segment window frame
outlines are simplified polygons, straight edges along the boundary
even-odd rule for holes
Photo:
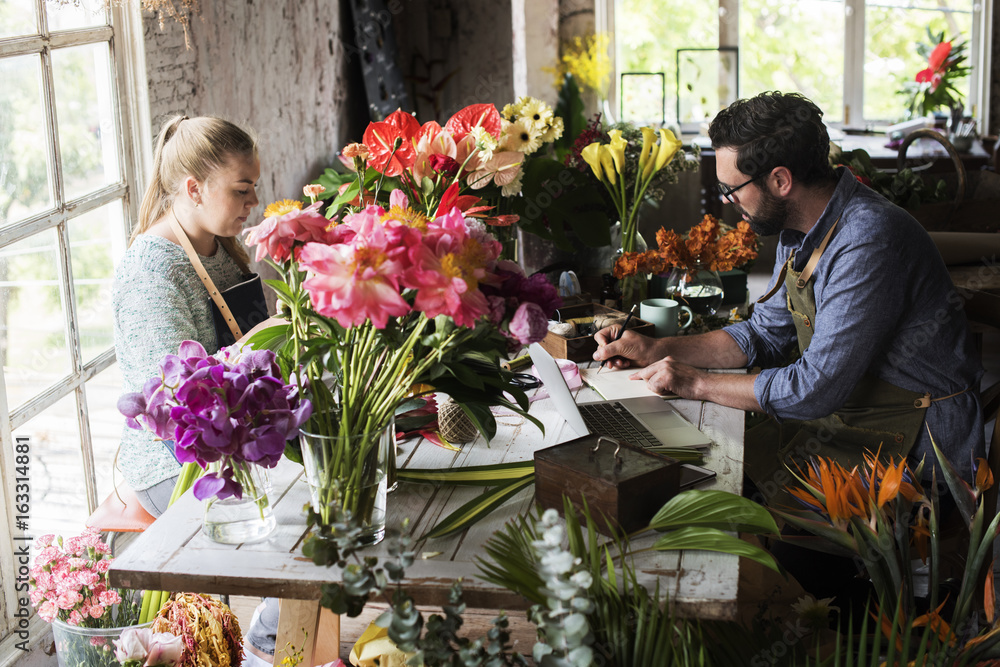
[[[92,438],[84,383],[117,362],[113,345],[87,362],[83,362],[70,252],[70,225],[75,218],[107,204],[122,201],[126,237],[137,218],[142,189],[151,161],[151,130],[142,19],[139,3],[116,3],[108,11],[108,25],[49,33],[46,0],[33,0],[36,12],[36,34],[0,39],[0,58],[40,54],[43,110],[47,137],[46,155],[53,169],[47,176],[53,199],[52,208],[0,229],[0,248],[54,229],[58,239],[58,263],[60,291],[68,327],[65,335],[71,363],[70,372],[12,412],[8,403],[4,370],[0,366],[0,410],[6,418],[0,420],[0,492],[5,510],[0,525],[0,572],[15,573],[19,565],[14,550],[30,541],[16,541],[20,536],[38,537],[30,528],[26,533],[16,530],[13,431],[62,398],[74,395],[88,511],[93,511],[98,504]],[[121,170],[121,180],[66,202],[64,198],[51,52],[55,49],[86,44],[109,44],[110,81],[117,155]],[[28,592],[15,589],[16,577],[4,577],[0,592],[0,667],[23,658],[15,615]],[[34,647],[47,634],[48,624],[35,616],[29,621],[27,646]]]
[[[865,20],[865,0],[845,0],[845,56],[844,60],[843,121],[832,126],[864,127],[868,124],[885,122],[880,119],[865,119],[863,115]],[[970,52],[979,54],[974,62],[969,99],[982,135],[990,128],[989,78],[992,67],[992,31],[994,7],[992,2],[976,2],[973,6],[974,13],[970,41]],[[609,93],[610,108],[618,109],[617,80],[620,74],[617,67],[615,44],[615,3],[619,0],[595,0],[595,22],[598,30],[610,34],[610,57],[613,65]],[[719,8],[719,46],[739,46],[739,0],[717,0]]]

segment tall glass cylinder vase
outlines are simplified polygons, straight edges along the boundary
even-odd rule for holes
[[[349,512],[362,531],[361,541],[365,544],[377,544],[385,535],[389,457],[395,446],[394,427],[391,422],[387,428],[378,431],[348,434],[342,433],[334,426],[327,435],[300,430],[303,462],[310,491],[312,508],[325,526],[333,523],[340,512]]]
[[[690,269],[678,267],[674,267],[668,276],[666,286],[666,296],[690,307],[695,314],[706,316],[715,315],[722,303],[724,295],[722,282],[718,272],[709,269],[698,260]]]
[[[265,539],[276,528],[276,522],[267,493],[270,483],[268,471],[260,466],[250,463],[235,464],[233,477],[242,487],[242,497],[238,498],[234,496],[225,499],[209,498],[206,502],[202,530],[211,540],[225,544],[239,544],[255,542]],[[208,471],[218,471],[218,464],[211,464]]]
[[[105,628],[94,628],[74,626],[57,619],[52,621],[53,635],[59,667],[119,667],[119,663],[115,658],[115,647],[113,642],[119,639],[121,634],[131,627],[150,627],[152,622],[137,626]]]
[[[649,274],[642,273],[624,276],[618,280],[618,291],[620,295],[619,304],[620,310],[629,311],[632,307],[648,297]],[[624,254],[636,252],[640,253],[648,251],[648,246],[642,235],[637,232],[623,234],[621,222],[616,222],[611,231],[612,246],[617,248],[612,258],[611,273],[615,274],[615,266]]]

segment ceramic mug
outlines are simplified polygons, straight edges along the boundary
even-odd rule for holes
[[[680,305],[677,301],[665,298],[644,299],[640,305],[640,319],[650,323],[654,325],[654,336],[658,338],[676,335],[678,331],[687,328],[693,322],[693,313],[689,307]],[[680,311],[686,312],[688,317],[686,322],[683,326],[679,325]]]

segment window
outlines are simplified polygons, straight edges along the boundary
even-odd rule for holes
[[[90,0],[81,6],[42,0],[0,0],[0,197],[0,401],[5,417],[0,424],[0,472],[3,476],[4,517],[0,524],[0,565],[5,573],[17,571],[12,545],[20,538],[50,533],[78,534],[87,516],[112,489],[112,465],[122,422],[115,407],[120,387],[114,353],[110,295],[114,263],[124,251],[130,221],[135,219],[140,165],[134,154],[150,145],[148,114],[135,100],[146,100],[141,21],[137,7],[104,10],[102,0]],[[0,590],[0,662],[4,662],[17,642],[14,621],[23,592],[16,592],[14,577],[4,576]],[[15,438],[28,437],[29,451],[15,451]],[[27,489],[15,486],[15,478],[27,478]]]
[[[710,120],[718,109],[716,99],[746,97],[768,90],[797,91],[812,99],[824,110],[826,121],[856,127],[900,121],[905,110],[905,98],[895,92],[927,64],[916,52],[915,43],[929,41],[925,29],[969,41],[969,61],[975,72],[965,80],[966,113],[976,112],[981,122],[986,120],[984,72],[988,49],[981,48],[988,36],[988,10],[980,0],[701,0],[689,3],[676,0],[606,0],[615,10],[607,13],[615,35],[615,56],[617,73],[665,71],[668,94],[666,114],[669,122],[678,122],[673,92],[680,83],[685,129],[699,120]],[[723,90],[731,78],[721,72],[732,59],[720,59],[721,65],[706,67],[703,63],[681,64],[681,82],[677,78],[676,49],[720,48],[738,46],[738,91]],[[712,94],[701,93],[699,86],[712,88]]]

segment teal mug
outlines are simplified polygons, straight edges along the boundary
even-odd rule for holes
[[[689,307],[680,305],[677,301],[665,298],[644,299],[640,305],[640,319],[653,324],[654,328],[654,336],[658,338],[677,335],[678,331],[687,328],[693,322],[693,313]],[[687,321],[681,326],[679,322],[681,312],[687,312]]]

